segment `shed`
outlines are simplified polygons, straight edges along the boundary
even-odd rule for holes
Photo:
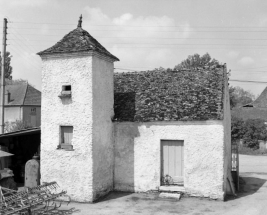
[[[226,72],[226,67],[224,65],[200,70],[174,71],[150,71],[127,73],[115,73],[114,80],[115,101],[114,106],[115,115],[114,120],[115,167],[114,182],[114,190],[139,192],[151,190],[166,190],[186,192],[190,195],[224,199],[227,188],[227,179],[231,171],[231,123],[228,86],[228,78]]]

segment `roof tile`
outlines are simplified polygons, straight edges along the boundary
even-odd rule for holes
[[[41,92],[30,85],[26,84],[17,84],[13,85],[6,85],[5,90],[7,94],[7,90],[10,94],[10,100],[8,104],[5,104],[5,106],[10,106],[19,105],[19,106],[26,105],[41,105]]]
[[[42,56],[43,55],[53,54],[58,53],[67,53],[80,52],[95,51],[99,53],[109,57],[116,61],[119,61],[119,59],[113,55],[108,51],[94,38],[86,31],[81,28],[82,27],[78,27],[66,35],[58,42],[53,46],[45,50],[38,53],[37,54]]]

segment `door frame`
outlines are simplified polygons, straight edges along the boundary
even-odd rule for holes
[[[183,149],[185,152],[185,140],[179,139],[160,139],[160,186],[166,186],[166,184],[163,184],[163,171],[164,173],[163,169],[164,167],[163,160],[163,141],[183,141]],[[183,153],[184,158],[183,156],[183,175],[185,171],[184,170],[185,165],[184,164],[185,156]],[[176,184],[175,184],[174,186],[181,186]]]

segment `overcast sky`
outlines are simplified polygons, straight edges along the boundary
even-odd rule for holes
[[[4,17],[8,18],[7,50],[12,53],[13,79],[26,79],[38,89],[41,90],[41,59],[36,53],[50,47],[60,40],[65,35],[77,27],[78,19],[81,13],[83,17],[82,29],[85,29],[113,54],[121,60],[115,63],[115,68],[124,68],[134,70],[146,70],[160,67],[172,68],[190,55],[197,53],[202,55],[208,52],[212,57],[227,65],[228,69],[232,70],[230,78],[234,80],[251,80],[267,82],[267,0],[105,0],[0,0],[0,6],[1,30]],[[258,95],[267,85],[258,83],[229,82],[234,86],[239,86]],[[0,35],[2,40],[2,29]]]

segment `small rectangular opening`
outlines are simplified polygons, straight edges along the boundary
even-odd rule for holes
[[[31,115],[36,115],[36,108],[31,108],[30,116]]]
[[[71,85],[63,85],[62,87],[62,91],[71,91]]]
[[[161,140],[161,186],[183,186],[184,182],[184,140]]]
[[[73,130],[73,126],[61,126],[61,139],[60,143],[63,144],[71,145],[72,144]]]

